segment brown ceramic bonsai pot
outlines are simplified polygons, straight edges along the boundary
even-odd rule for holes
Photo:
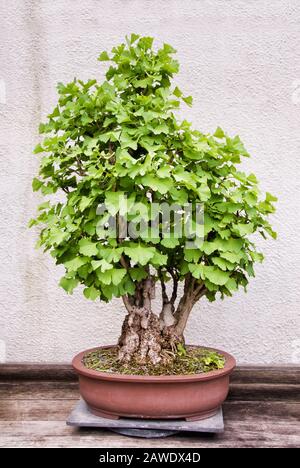
[[[236,364],[235,359],[229,354],[223,351],[215,350],[225,357],[225,367],[220,370],[211,371],[207,373],[188,375],[155,376],[139,375],[128,375],[100,372],[86,368],[82,362],[83,356],[90,351],[95,351],[100,348],[95,348],[79,353],[73,360],[72,365],[79,377],[80,394],[87,404],[91,412],[96,415],[112,419],[123,417],[153,419],[176,419],[183,418],[187,420],[194,420],[203,419],[215,414],[226,398],[229,390],[229,377]]]

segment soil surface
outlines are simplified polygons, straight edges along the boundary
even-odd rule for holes
[[[114,373],[132,375],[186,375],[197,374],[223,368],[225,364],[225,358],[215,351],[205,349],[205,348],[191,346],[181,347],[176,354],[170,352],[169,364],[165,365],[160,364],[154,365],[150,363],[143,365],[133,362],[127,364],[123,364],[118,361],[118,346],[115,347],[100,349],[86,354],[83,359],[83,364],[89,369],[101,372]]]

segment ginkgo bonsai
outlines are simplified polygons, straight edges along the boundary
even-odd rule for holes
[[[113,48],[111,53],[102,52],[98,60],[110,62],[105,81],[100,84],[95,79],[84,82],[76,79],[67,85],[58,83],[59,103],[38,130],[46,137],[35,149],[35,153],[45,153],[41,160],[39,176],[33,180],[33,189],[50,198],[40,205],[38,215],[30,224],[41,224],[39,245],[50,251],[57,264],[64,265],[66,272],[59,284],[69,293],[82,284],[85,298],[107,302],[116,297],[122,298],[127,311],[118,345],[118,360],[122,363],[158,364],[170,359],[173,349],[184,351],[184,330],[193,306],[204,296],[210,301],[232,295],[240,287],[246,288],[249,277],[254,276],[253,263],[263,261],[263,255],[256,250],[253,234],[276,236],[268,221],[268,215],[274,212],[275,197],[268,193],[261,198],[255,174],[247,175],[236,167],[248,155],[238,135],[231,139],[219,126],[213,135],[194,130],[188,120],[179,121],[176,112],[182,102],[192,106],[192,96],[184,97],[180,89],[172,84],[171,79],[180,67],[172,55],[177,51],[165,43],[158,51],[153,48],[153,39],[132,34],[123,44]],[[152,235],[148,230],[154,215],[149,207],[154,204],[182,206],[200,204],[203,208],[202,236],[195,236],[191,246],[190,237],[199,227],[194,214],[190,215],[190,235],[176,236],[174,216],[170,218],[167,231]],[[138,236],[120,235],[125,223],[134,222],[139,225]],[[156,314],[152,306],[156,288],[161,290],[161,312]],[[116,221],[116,235],[108,235],[107,225],[113,216]],[[158,228],[163,226],[160,207],[156,217]],[[61,191],[61,198],[51,195]]]

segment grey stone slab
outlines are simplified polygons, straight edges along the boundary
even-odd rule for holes
[[[216,415],[206,419],[197,421],[173,420],[162,420],[140,419],[122,418],[115,420],[99,417],[92,414],[89,410],[86,403],[81,399],[73,409],[67,420],[67,425],[71,426],[80,427],[105,428],[128,436],[145,437],[165,437],[180,432],[219,433],[224,432],[224,424],[222,411],[221,407]]]
[[[164,430],[152,429],[140,429],[120,428],[106,428],[109,430],[116,433],[130,437],[136,437],[149,439],[154,438],[164,438],[169,436],[178,434],[179,431]]]

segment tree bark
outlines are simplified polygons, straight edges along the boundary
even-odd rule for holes
[[[125,318],[122,328],[122,332],[118,342],[119,350],[118,357],[121,362],[126,363],[134,362],[141,365],[149,363],[154,365],[171,360],[170,356],[175,355],[178,343],[184,343],[184,332],[187,321],[194,304],[205,294],[206,290],[203,284],[196,283],[194,278],[190,275],[186,276],[183,295],[179,301],[177,309],[175,309],[175,302],[177,294],[177,286],[178,280],[175,275],[171,275],[173,278],[173,292],[170,300],[167,294],[163,276],[160,271],[159,275],[161,283],[162,297],[162,309],[159,316],[152,312],[151,301],[154,295],[154,281],[150,276],[137,284],[135,295],[131,297],[127,296],[123,296],[123,301],[128,313]]]
[[[158,364],[161,360],[161,347],[162,341],[159,318],[151,311],[151,300],[153,296],[153,291],[154,285],[153,280],[149,277],[137,286],[135,297],[131,298],[124,296],[123,301],[128,313],[124,321],[121,335],[119,339],[119,353],[118,357],[121,362],[128,363],[132,360],[140,364],[145,364],[148,360],[153,364]]]

